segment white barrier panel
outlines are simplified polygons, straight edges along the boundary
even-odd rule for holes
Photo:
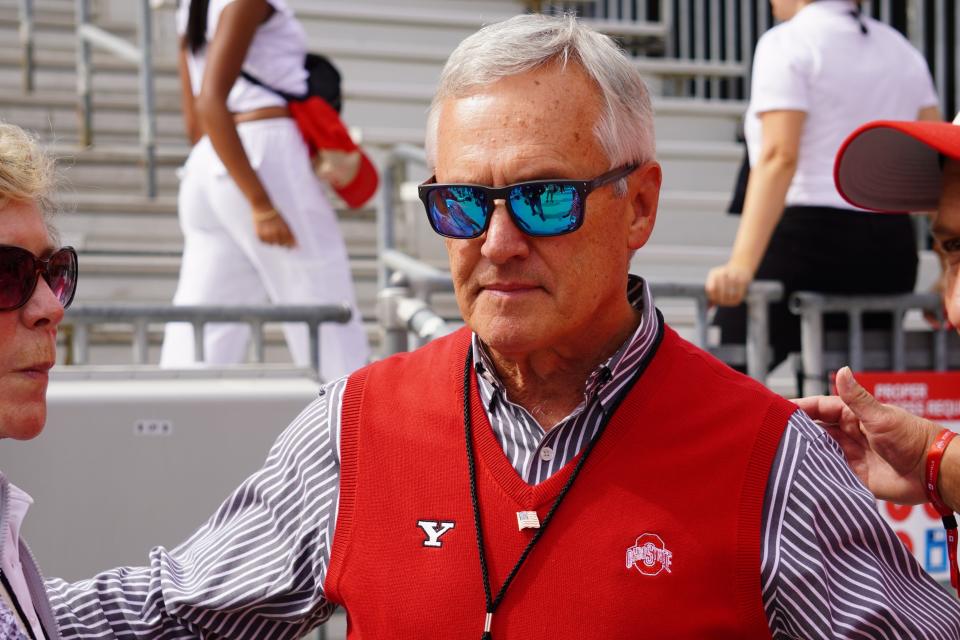
[[[48,391],[48,423],[41,436],[30,442],[5,441],[0,449],[0,470],[35,499],[24,525],[24,533],[45,575],[77,580],[117,565],[143,565],[153,545],[175,546],[202,524],[233,489],[261,466],[275,438],[317,394],[319,385],[306,371],[239,376],[235,373],[186,372],[173,379],[170,372],[123,369],[106,379],[102,375],[85,379],[56,371]]]

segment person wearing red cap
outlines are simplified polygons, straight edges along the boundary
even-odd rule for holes
[[[834,168],[835,181],[840,194],[853,205],[880,212],[933,211],[932,232],[945,268],[942,293],[949,320],[954,327],[960,327],[960,118],[952,123],[885,121],[870,122],[852,133],[840,148]],[[825,427],[841,446],[852,469],[878,498],[905,504],[925,504],[931,497],[925,488],[928,455],[944,428],[934,422],[915,416],[900,408],[880,403],[859,384],[847,366],[838,371],[836,382],[839,396],[817,396],[799,399],[797,403],[809,416]],[[939,496],[951,510],[960,509],[960,446],[954,445],[941,450],[939,475],[934,484]]]

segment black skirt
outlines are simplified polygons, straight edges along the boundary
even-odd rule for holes
[[[829,294],[893,294],[913,292],[917,275],[918,258],[913,224],[907,214],[878,214],[830,207],[792,206],[786,208],[755,276],[756,280],[774,280],[783,283],[785,291],[784,300],[770,307],[770,344],[773,358],[771,368],[783,361],[789,353],[800,351],[800,318],[789,311],[787,302],[794,291],[810,291]],[[746,307],[741,305],[737,307],[720,307],[713,323],[721,328],[721,343],[744,344],[746,334]],[[890,314],[864,314],[864,328],[890,327]],[[846,326],[846,316],[829,317],[825,321],[829,329]]]

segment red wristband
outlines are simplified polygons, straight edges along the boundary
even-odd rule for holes
[[[929,501],[941,516],[952,516],[953,511],[942,499],[937,488],[937,482],[943,455],[948,445],[957,434],[949,429],[943,428],[928,451],[926,461],[925,490]]]
[[[960,569],[958,565],[958,533],[957,521],[951,508],[945,504],[937,488],[937,482],[939,475],[942,458],[947,447],[957,433],[945,428],[940,432],[928,451],[926,462],[925,490],[928,498],[942,519],[947,535],[947,549],[951,584],[960,595]]]

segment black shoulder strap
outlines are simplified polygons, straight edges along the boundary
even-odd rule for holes
[[[251,74],[244,70],[241,70],[240,77],[253,84],[269,91],[289,102],[297,99],[297,97],[274,88],[260,80]]]

